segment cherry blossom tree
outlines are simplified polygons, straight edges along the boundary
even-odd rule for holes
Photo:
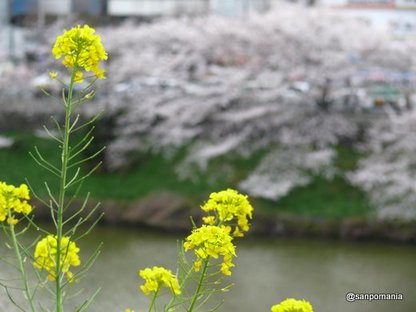
[[[386,207],[386,202],[375,192],[384,192],[375,184],[377,163],[391,163],[397,170],[387,168],[409,183],[401,182],[382,194],[408,192],[411,178],[405,171],[413,158],[401,155],[408,160],[393,163],[401,157],[389,158],[371,146],[378,144],[386,149],[377,134],[381,129],[398,128],[399,118],[410,118],[414,97],[412,92],[415,81],[415,41],[408,38],[395,38],[389,33],[381,33],[362,21],[320,8],[307,8],[282,4],[277,11],[240,18],[230,18],[215,16],[157,20],[152,23],[138,25],[133,22],[101,29],[104,44],[109,52],[108,79],[97,87],[102,89],[94,105],[86,106],[83,114],[90,115],[104,109],[106,113],[103,124],[107,146],[104,162],[109,170],[117,170],[133,163],[137,154],[144,151],[170,155],[181,148],[186,148],[187,154],[177,169],[178,175],[184,178],[193,177],[193,170],[206,170],[211,159],[229,154],[247,157],[260,150],[266,150],[265,155],[256,168],[239,183],[239,187],[250,194],[276,200],[287,194],[293,187],[309,183],[315,175],[330,177],[339,173],[334,165],[337,145],[347,142],[358,148],[362,138],[367,138],[366,148],[371,156],[361,162],[359,168],[348,176],[351,182],[369,192],[377,206]],[[15,87],[2,75],[0,84],[3,110]],[[393,97],[383,94],[372,94],[374,87],[380,88],[393,87],[396,93]],[[403,145],[402,136],[396,134],[393,145]],[[381,208],[380,216],[394,214],[393,210]],[[44,63],[32,70],[44,71],[51,65]],[[393,113],[404,115],[396,119],[387,117]],[[396,177],[385,185],[393,185]],[[15,76],[14,81],[26,81]],[[413,199],[409,198],[409,208]]]
[[[416,113],[414,111],[399,115],[392,114],[387,118],[374,123],[369,132],[369,137],[363,148],[368,156],[361,160],[357,170],[349,174],[349,179],[351,183],[360,187],[368,193],[375,207],[377,207],[376,214],[378,218],[412,219],[416,219],[416,211],[415,207],[416,199],[416,146],[415,142],[416,126]]]
[[[168,153],[182,146],[188,146],[189,153],[177,173],[185,177],[192,176],[191,164],[196,164],[203,170],[212,158],[231,153],[247,156],[259,149],[271,151],[239,186],[254,195],[275,199],[285,196],[294,186],[307,184],[316,173],[331,176],[336,171],[333,165],[335,155],[334,146],[345,140],[355,142],[365,128],[366,116],[371,119],[371,112],[363,114],[366,108],[372,107],[372,100],[366,92],[368,78],[359,73],[379,69],[398,72],[413,69],[413,56],[407,52],[414,46],[409,40],[397,42],[360,21],[320,9],[304,9],[297,7],[286,7],[281,10],[264,15],[254,15],[244,20],[211,16],[191,19],[169,19],[139,27],[131,23],[117,28],[108,28],[106,32],[113,56],[109,75],[114,91],[109,93],[106,105],[119,114],[115,129],[115,139],[110,143],[106,160],[114,170],[132,160],[131,155],[140,149]],[[402,87],[401,81],[393,82]]]

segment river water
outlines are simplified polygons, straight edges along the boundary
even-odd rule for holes
[[[268,238],[243,238],[238,241],[236,264],[232,276],[227,280],[236,284],[225,296],[225,303],[218,311],[234,311],[245,312],[270,311],[270,306],[288,297],[303,298],[307,299],[313,304],[315,312],[416,312],[416,247],[376,243],[347,243],[343,242]],[[92,269],[77,288],[84,287],[80,297],[87,297],[100,285],[102,290],[89,311],[96,312],[123,312],[126,307],[134,308],[136,312],[147,311],[149,300],[139,292],[140,279],[137,274],[139,269],[154,265],[167,267],[174,270],[176,266],[176,242],[182,235],[171,235],[142,230],[106,227],[99,227],[79,244],[83,251],[92,250],[100,241],[104,243],[102,253]],[[402,301],[346,302],[345,295],[350,291],[360,293],[402,293],[404,297]],[[8,305],[5,293],[0,291],[0,312],[18,311]],[[2,263],[0,273],[7,276],[8,270]]]

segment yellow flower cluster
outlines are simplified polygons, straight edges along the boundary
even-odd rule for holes
[[[311,305],[308,301],[302,300],[298,300],[291,298],[290,298],[283,301],[279,304],[271,307],[271,312],[313,312],[313,309]]]
[[[15,217],[15,213],[20,213],[25,215],[29,214],[32,210],[31,205],[26,201],[30,199],[29,190],[26,184],[23,184],[18,187],[12,186],[14,185],[9,185],[4,182],[0,182],[0,222],[7,220],[7,224],[15,224],[19,221]]]
[[[49,274],[48,278],[51,280],[56,280],[56,266],[57,244],[58,241],[56,236],[52,235],[48,235],[48,236],[39,241],[36,246],[34,255],[35,259],[34,266],[39,269],[45,269]],[[73,275],[69,270],[71,266],[75,267],[80,265],[80,259],[78,255],[80,249],[76,246],[75,242],[71,242],[69,237],[62,237],[61,241],[60,250],[60,268],[63,273],[65,273],[69,281],[72,281]]]
[[[92,71],[97,78],[101,79],[105,79],[105,70],[100,68],[99,67],[101,60],[106,60],[108,57],[106,52],[101,42],[101,36],[94,34],[95,30],[87,25],[82,27],[79,25],[68,31],[65,30],[63,35],[58,36],[53,48],[52,51],[57,60],[64,56],[62,63],[65,67],[75,70],[75,82],[83,82],[83,73],[79,70],[83,69],[87,72]],[[56,79],[56,74],[52,73],[51,77]]]
[[[232,241],[233,239],[225,228],[219,226],[209,225],[204,225],[199,228],[194,229],[190,235],[186,239],[184,246],[185,252],[193,248],[197,259],[194,263],[194,267],[195,271],[199,271],[203,260],[211,257],[216,259],[220,256],[223,256],[223,260],[221,268],[221,272],[226,275],[231,275],[230,268],[235,266],[232,262],[233,257],[236,256],[235,247]]]
[[[179,295],[181,292],[178,281],[175,275],[169,270],[162,267],[158,267],[154,266],[152,269],[148,268],[144,269],[145,270],[140,270],[139,275],[145,280],[145,284],[139,287],[147,296],[151,292],[157,292],[163,287],[171,288],[170,289],[174,294]]]
[[[209,200],[200,208],[204,211],[210,213],[214,213],[214,215],[207,216],[203,218],[205,224],[213,225],[220,224],[229,227],[228,224],[235,225],[232,235],[236,237],[243,237],[243,232],[247,232],[249,229],[249,221],[252,217],[253,208],[248,200],[248,196],[240,194],[236,190],[228,189],[223,191],[211,193]],[[232,230],[228,227],[230,232]]]

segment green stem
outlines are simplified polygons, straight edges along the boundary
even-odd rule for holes
[[[154,296],[153,296],[151,304],[148,310],[148,312],[152,312],[151,311],[156,302],[157,295],[159,291],[159,288],[154,294]]]
[[[200,294],[200,292],[205,276],[208,266],[210,257],[207,257],[204,263],[203,269],[201,274],[197,289],[196,290],[195,294],[192,300],[192,302],[188,310],[188,312],[192,312],[194,308],[196,302]]]
[[[57,220],[57,242],[56,265],[55,273],[56,281],[56,312],[63,312],[62,280],[61,255],[61,242],[63,234],[63,215],[65,203],[66,184],[69,156],[69,141],[70,131],[69,133],[71,114],[71,106],[75,74],[77,69],[75,67],[71,76],[66,103],[65,124],[63,130],[63,136],[64,134],[61,157],[61,171],[60,182],[59,197],[56,222]]]
[[[11,235],[13,247],[15,251],[19,267],[19,270],[23,280],[24,288],[24,292],[29,303],[31,311],[34,312],[36,311],[33,303],[28,281],[27,276],[22,257],[20,253],[20,249],[19,245],[17,241],[14,224],[10,224]],[[10,219],[11,217],[11,212],[12,211],[8,210],[8,215]]]
[[[190,268],[190,269],[186,274],[180,285],[180,289],[184,289],[184,287],[186,284],[191,275],[192,271],[193,273],[193,268]],[[174,294],[173,296],[166,306],[164,310],[169,312],[171,308],[175,302],[175,301],[177,297],[175,293]]]

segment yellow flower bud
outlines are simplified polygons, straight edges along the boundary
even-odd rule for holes
[[[58,76],[58,73],[56,72],[49,72],[49,75],[51,79],[56,80]]]

